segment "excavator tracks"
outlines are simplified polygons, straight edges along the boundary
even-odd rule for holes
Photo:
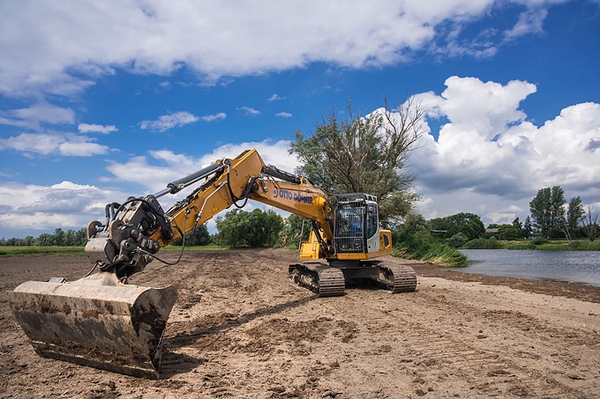
[[[345,283],[350,280],[354,281],[367,280],[373,281],[393,293],[415,292],[417,284],[417,277],[413,268],[407,265],[397,264],[390,262],[372,262],[354,263],[337,262],[334,266],[319,262],[306,262],[299,264],[293,264],[289,266],[289,278],[295,284],[308,289],[316,293],[321,297],[345,295]]]
[[[306,288],[316,293],[320,297],[341,296],[345,294],[345,280],[343,272],[339,269],[320,262],[306,262],[299,264],[295,264],[289,265],[289,278],[295,284]]]
[[[392,293],[412,292],[416,291],[417,281],[416,273],[412,267],[405,265],[400,265],[387,263],[387,264],[380,263],[373,266],[377,268],[378,272],[376,280],[379,283],[387,287]]]

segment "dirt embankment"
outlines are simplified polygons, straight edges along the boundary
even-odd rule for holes
[[[147,398],[205,398],[220,397],[247,398],[367,398],[440,397],[585,398],[600,397],[600,289],[581,285],[466,275],[416,263],[419,280],[417,292],[392,295],[384,291],[365,288],[350,288],[344,297],[318,298],[306,290],[296,288],[287,281],[287,264],[299,261],[294,250],[188,251],[178,266],[163,266],[155,261],[132,283],[149,286],[176,285],[180,296],[170,318],[165,338],[162,380],[139,379],[36,356],[10,313],[5,292],[28,280],[43,280],[52,276],[63,276],[72,280],[81,277],[91,267],[84,256],[36,256],[0,258],[0,397]],[[161,256],[174,259],[177,254],[166,251]]]

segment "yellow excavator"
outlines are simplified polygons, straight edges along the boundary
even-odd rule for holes
[[[300,257],[303,261],[289,265],[289,278],[294,283],[312,290],[321,297],[344,295],[346,281],[366,279],[386,288],[393,293],[415,291],[417,282],[416,274],[410,266],[374,259],[392,253],[391,231],[380,229],[377,200],[374,196],[361,193],[340,194],[330,201],[324,192],[312,184],[306,177],[294,175],[264,163],[257,151],[253,149],[243,152],[233,159],[223,158],[197,172],[169,184],[159,193],[142,197],[131,197],[121,204],[111,203],[106,206],[106,222],[92,221],[87,228],[88,241],[84,249],[94,265],[94,273],[72,282],[55,277],[45,282],[27,281],[9,293],[9,303],[14,315],[37,353],[44,356],[130,375],[151,378],[159,378],[163,334],[170,313],[176,301],[177,293],[174,287],[158,289],[129,284],[128,279],[157,257],[159,250],[231,206],[243,207],[249,198],[304,217],[313,223],[309,240],[301,244]],[[168,194],[174,194],[194,184],[199,186],[165,213],[157,199]]]

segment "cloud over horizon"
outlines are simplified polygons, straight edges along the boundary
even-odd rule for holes
[[[431,92],[415,95],[415,99],[420,102],[430,118],[444,118],[448,120],[441,128],[437,138],[430,134],[424,135],[421,146],[411,158],[418,184],[425,192],[425,196],[434,194],[446,197],[453,195],[470,198],[472,209],[478,209],[485,215],[501,211],[487,208],[486,203],[495,204],[499,200],[512,210],[507,217],[526,216],[529,212],[528,203],[539,189],[559,185],[571,196],[580,195],[586,204],[600,203],[600,188],[595,184],[600,178],[599,150],[596,144],[600,139],[600,104],[591,102],[572,105],[562,110],[559,115],[538,127],[528,120],[524,111],[519,108],[522,101],[537,91],[535,85],[522,81],[511,81],[504,85],[494,82],[485,82],[473,77],[461,78],[454,76],[445,80],[446,89],[439,95]],[[426,202],[423,210],[432,214],[444,213],[444,199]],[[464,202],[451,201],[455,206]],[[447,209],[446,214],[458,213]],[[494,197],[493,201],[485,197]]]

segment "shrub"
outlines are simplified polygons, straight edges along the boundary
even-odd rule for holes
[[[403,234],[400,240],[396,241],[394,248],[394,256],[410,259],[415,259],[430,262],[440,266],[453,267],[459,267],[466,266],[467,261],[467,257],[455,248],[450,246],[444,242],[431,237],[427,232],[422,231],[415,234]]]
[[[469,241],[469,239],[464,233],[460,232],[451,237],[447,242],[448,244],[449,245],[455,248],[458,248],[465,244],[465,243]]]
[[[277,238],[283,226],[283,218],[272,210],[264,211],[255,208],[251,213],[236,209],[227,213],[224,218],[217,216],[216,223],[218,231],[217,240],[220,245],[228,246],[233,248],[246,247],[257,247],[272,246],[277,242]]]
[[[502,240],[513,240],[518,238],[519,236],[519,230],[515,227],[513,225],[507,224],[502,224],[498,229],[498,237]]]

